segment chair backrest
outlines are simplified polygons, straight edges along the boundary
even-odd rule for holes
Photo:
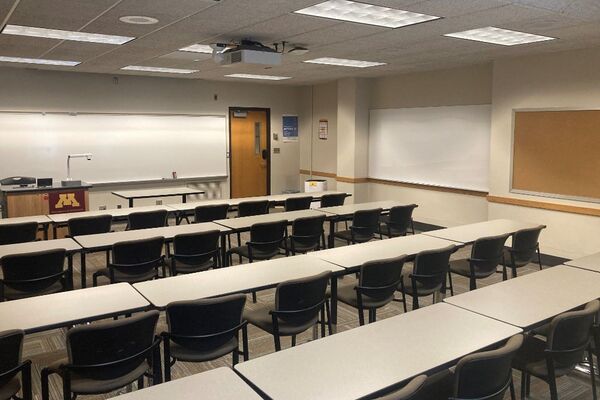
[[[304,278],[283,282],[278,285],[276,289],[275,300],[275,314],[279,319],[298,326],[305,326],[314,324],[318,318],[318,314],[322,305],[326,299],[326,289],[331,276],[331,271],[326,271],[316,275]]]
[[[195,219],[194,218],[195,223],[207,222],[211,222],[217,220],[226,219],[228,214],[229,206],[228,204],[218,204],[212,205],[199,206],[194,209]]]
[[[10,371],[19,366],[21,362],[23,341],[24,337],[24,331],[20,330],[9,330],[7,331],[0,332],[0,387],[14,377],[16,373],[10,373]]]
[[[29,293],[33,296],[43,291],[63,279],[67,272],[64,267],[66,253],[65,249],[56,249],[37,252],[4,256],[0,260],[2,267],[4,285],[19,291]]]
[[[156,237],[152,238],[119,242],[115,243],[112,248],[112,262],[109,267],[135,280],[136,276],[143,276],[156,269],[162,263],[162,253],[164,242],[164,237]]]
[[[522,265],[529,263],[536,254],[538,247],[538,240],[541,232],[546,226],[539,226],[533,228],[523,229],[518,231],[513,234],[512,246],[510,250],[511,256],[515,264]],[[511,261],[510,259],[505,261]]]
[[[305,196],[301,197],[297,197],[287,198],[285,201],[285,211],[305,210],[310,209],[310,206],[313,200],[313,196]]]
[[[279,247],[287,232],[287,220],[280,220],[282,221],[277,221],[262,223],[257,223],[252,225],[250,231],[250,245],[254,248],[258,249],[261,251],[278,251]]]
[[[166,226],[168,213],[167,210],[155,210],[157,211],[135,212],[129,214],[128,221],[127,229],[129,230],[144,229],[162,227]]]
[[[456,251],[457,247],[452,244],[444,248],[422,251],[417,254],[414,261],[413,273],[410,276],[411,280],[421,285],[423,289],[430,290],[436,290],[440,288],[444,285],[449,266],[450,256]]]
[[[470,262],[474,267],[476,272],[479,274],[490,274],[495,273],[497,266],[502,263],[504,245],[507,239],[511,235],[505,234],[503,235],[486,237],[477,239],[472,246]]]
[[[316,215],[318,216],[304,217],[295,219],[292,224],[292,237],[294,244],[298,244],[304,248],[312,247],[317,248],[321,237],[323,233],[323,227],[326,217],[325,215]]]
[[[586,305],[584,309],[564,313],[557,316],[551,321],[547,341],[547,351],[551,353],[556,367],[563,368],[572,368],[581,360],[589,342],[590,336],[590,331],[595,318],[600,308],[600,303],[597,299]]]
[[[69,236],[73,237],[76,236],[106,233],[111,232],[112,222],[112,215],[100,215],[98,216],[82,217],[72,218],[68,220]]]
[[[14,177],[9,177],[1,179],[0,181],[0,185],[26,185],[35,184],[36,182],[36,178],[32,177],[31,177],[12,176]]]
[[[411,380],[410,382],[401,389],[393,393],[378,398],[378,400],[430,400],[423,393],[422,389],[427,381],[427,375],[419,375]]]
[[[346,197],[346,193],[338,193],[334,194],[327,194],[322,196],[321,199],[321,207],[327,207],[340,206],[344,204]]]
[[[379,230],[379,221],[382,210],[380,207],[376,209],[366,210],[361,210],[354,212],[352,222],[351,229],[354,236],[367,239],[368,238],[372,238],[375,233]]]
[[[415,204],[409,204],[411,205],[396,206],[391,208],[389,212],[389,220],[387,224],[390,230],[390,233],[394,236],[398,236],[405,235],[410,227],[411,227],[413,210],[418,206]]]
[[[170,340],[180,345],[198,350],[206,350],[219,347],[235,337],[243,319],[243,313],[246,300],[246,296],[242,294],[236,294],[216,298],[174,302],[167,305],[166,311]]]
[[[218,253],[218,244],[220,236],[220,230],[212,230],[210,231],[187,234],[176,235],[173,240],[174,252],[173,257],[179,262],[184,264],[195,265],[201,264],[216,256]]]
[[[510,338],[505,345],[495,350],[480,352],[463,357],[458,363],[455,370],[454,399],[461,400],[475,399],[482,400],[502,400],[512,380],[512,361],[514,356],[521,346],[523,342],[523,336],[519,334]]]
[[[0,225],[0,245],[22,243],[27,242],[31,242],[36,240],[38,225],[36,222],[28,222],[26,223],[18,223],[4,224]]]
[[[238,204],[238,217],[241,217],[259,215],[268,214],[269,210],[269,200],[261,200],[259,201],[243,201]]]
[[[148,357],[148,351],[154,343],[154,334],[159,315],[159,311],[153,310],[122,319],[74,327],[67,332],[66,343],[70,370],[76,371],[78,375],[89,379],[100,380],[114,379],[130,373],[140,366]]]
[[[377,260],[366,262],[361,266],[358,284],[356,288],[357,292],[361,295],[365,295],[376,301],[380,302],[383,304],[393,301],[395,291],[397,290],[401,280],[402,274],[402,268],[407,258],[406,254],[401,256],[382,260]]]

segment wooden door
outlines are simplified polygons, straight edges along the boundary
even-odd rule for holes
[[[269,159],[270,151],[268,137],[269,133],[268,124],[268,110],[232,109],[230,113],[230,152],[231,174],[231,198],[269,195]]]

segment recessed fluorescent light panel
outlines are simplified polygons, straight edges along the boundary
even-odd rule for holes
[[[417,13],[391,8],[378,6],[364,3],[345,0],[330,0],[294,12],[296,13],[306,15],[352,22],[391,28],[397,28],[429,21],[440,19],[440,17]]]
[[[194,73],[199,71],[197,70],[186,69],[164,68],[159,67],[137,66],[127,66],[120,69],[123,70],[131,71],[152,72],[162,73],[181,74],[189,74]]]
[[[266,75],[244,74],[228,74],[230,75],[225,75],[225,77],[235,78],[248,79],[269,80],[277,81],[282,80],[291,79],[291,77],[279,76]]]
[[[2,33],[3,34],[33,37],[75,41],[107,44],[122,45],[136,38],[133,37],[119,36],[70,31],[51,29],[13,25],[6,25]]]
[[[518,45],[544,41],[555,40],[556,38],[526,33],[517,31],[509,30],[493,27],[485,27],[466,31],[448,34],[444,35],[444,36],[476,41],[508,46]]]
[[[179,49],[179,51],[192,52],[198,53],[211,54],[213,53],[213,49],[208,45],[196,44],[182,48]]]
[[[78,61],[65,61],[61,60],[39,59],[26,58],[14,57],[10,57],[0,56],[0,62],[17,63],[34,64],[45,65],[68,66],[76,66],[81,63]]]
[[[320,58],[309,60],[303,61],[306,63],[319,64],[339,66],[359,68],[363,68],[379,66],[386,65],[386,63],[365,61],[346,59],[333,58],[327,57]]]

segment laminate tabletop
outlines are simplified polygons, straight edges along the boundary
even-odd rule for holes
[[[600,272],[600,253],[596,253],[587,256],[575,259],[565,262],[565,265],[576,267],[596,272]]]
[[[346,216],[351,215],[356,211],[376,209],[381,208],[386,211],[396,206],[405,206],[410,204],[410,203],[392,200],[388,200],[384,201],[380,201],[360,203],[350,204],[339,206],[319,208],[318,210],[331,214],[342,216]]]
[[[22,329],[29,333],[52,329],[138,311],[146,308],[150,305],[129,283],[118,283],[109,285],[75,290],[11,301],[0,302],[0,331],[12,329]]]
[[[555,316],[600,297],[600,274],[578,268],[563,265],[549,268],[455,296],[444,298],[445,302],[458,307],[523,328],[530,328],[542,323]]]
[[[206,192],[202,190],[186,187],[173,187],[171,188],[162,188],[146,189],[132,190],[114,191],[111,193],[121,198],[130,199],[136,199],[145,198],[160,197],[177,196],[184,195],[203,194]]]
[[[203,400],[259,400],[262,398],[255,392],[232,370],[225,367],[221,367],[175,380],[128,393],[114,398],[121,400],[168,400],[172,399],[183,400],[196,400],[201,398]]]
[[[518,328],[447,304],[440,303],[356,328],[238,364],[234,368],[272,400],[314,400],[325,399],[329,400],[356,399],[369,395],[436,368],[450,363],[466,355],[502,341],[522,331]]]
[[[111,215],[113,218],[126,217],[135,212],[147,212],[163,210],[169,211],[173,211],[169,206],[163,205],[159,205],[155,206],[149,206],[126,208],[122,208],[102,210],[86,211],[71,213],[50,214],[48,217],[53,223],[67,223],[70,218],[90,217],[104,215]]]
[[[244,217],[223,219],[214,221],[216,223],[235,230],[247,230],[254,224],[258,223],[273,222],[284,220],[288,221],[290,223],[299,218],[318,216],[326,215],[324,213],[316,210],[297,210],[299,211],[277,212],[266,214]]]
[[[519,230],[524,229],[537,227],[541,225],[527,222],[505,219],[498,219],[493,220],[436,230],[425,232],[422,234],[462,243],[471,243],[482,237],[493,236],[507,234],[512,234]]]
[[[69,238],[61,239],[37,241],[22,243],[4,245],[0,245],[0,258],[9,255],[13,255],[31,253],[42,251],[60,249],[64,249],[69,253],[80,251],[81,247],[77,242]]]
[[[52,221],[45,215],[38,215],[34,216],[15,217],[5,218],[0,218],[0,225],[23,223],[35,222],[41,225],[48,224]]]
[[[275,286],[280,283],[288,280],[308,277],[326,271],[339,272],[341,268],[308,255],[296,256],[263,261],[194,273],[134,284],[134,288],[138,291],[156,307],[162,309],[172,302],[184,300],[192,300],[236,293],[243,293]]]

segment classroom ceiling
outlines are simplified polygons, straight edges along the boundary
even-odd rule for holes
[[[0,29],[7,24],[137,37],[132,41],[121,46],[6,35],[0,35],[0,56],[82,61],[77,67],[35,66],[23,64],[0,63],[5,66],[99,73],[165,76],[189,79],[232,80],[224,75],[238,73],[290,76],[294,78],[272,84],[305,84],[354,76],[373,77],[415,71],[455,67],[489,62],[499,58],[600,46],[600,0],[361,0],[366,3],[443,17],[435,21],[394,29],[294,14],[294,11],[319,3],[324,0],[123,0],[0,0]],[[309,53],[302,55],[285,54],[282,65],[267,69],[258,65],[218,66],[207,54],[180,53],[177,49],[196,43],[206,44],[243,39],[247,38],[268,44],[283,41],[309,48]],[[449,38],[442,34],[490,26],[555,37],[559,40],[510,47]],[[302,63],[302,61],[320,57],[334,57],[383,62],[388,65],[363,69]],[[194,69],[200,72],[181,76],[159,73],[124,71],[119,69],[128,65]],[[128,14],[155,17],[159,22],[153,25],[133,25],[120,22],[119,18]]]

